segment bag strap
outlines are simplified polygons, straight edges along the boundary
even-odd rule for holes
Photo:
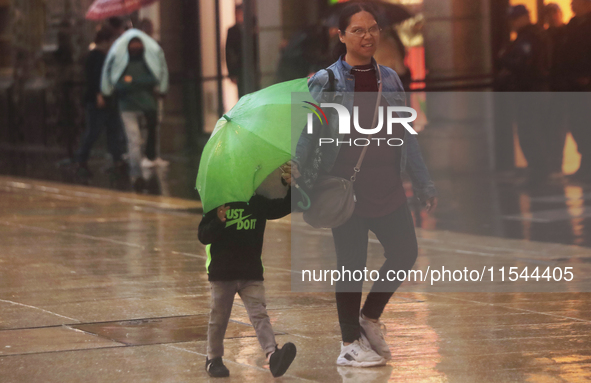
[[[381,102],[382,90],[382,84],[381,71],[379,65],[377,65],[378,76],[379,84],[378,88],[378,92],[374,114],[373,121],[371,127],[373,128],[376,124],[378,115],[379,107]],[[354,173],[351,177],[351,181],[355,183],[357,173],[359,173],[362,164],[367,151],[369,145],[363,147],[363,149],[361,153],[358,161],[354,169]],[[368,135],[368,139],[369,141],[373,135]]]
[[[327,91],[330,92],[334,92],[335,90],[335,77],[334,72],[330,69],[327,68],[326,70],[328,73],[329,79]]]

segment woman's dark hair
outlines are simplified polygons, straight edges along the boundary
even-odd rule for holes
[[[373,4],[366,2],[352,2],[345,6],[344,6],[339,15],[338,26],[340,33],[345,33],[345,31],[350,24],[352,16],[360,12],[364,11],[370,13],[374,18],[377,23],[378,19],[378,13]],[[334,50],[333,51],[334,60],[338,60],[339,57],[346,53],[346,45],[339,41]]]

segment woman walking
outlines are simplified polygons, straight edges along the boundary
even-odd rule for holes
[[[402,125],[396,124],[389,135],[386,128],[374,134],[360,170],[356,175],[354,186],[356,201],[354,214],[346,223],[332,230],[337,257],[338,270],[363,270],[366,265],[369,230],[373,231],[384,248],[385,262],[379,271],[380,275],[361,309],[362,282],[339,281],[336,285],[336,301],[342,337],[341,353],[336,361],[338,365],[361,367],[381,365],[391,358],[390,350],[384,338],[379,319],[387,303],[401,283],[397,281],[389,282],[386,276],[389,270],[410,270],[414,265],[418,251],[413,221],[402,184],[401,171],[406,171],[412,180],[414,192],[429,211],[436,206],[436,190],[424,163],[415,137],[407,133]],[[390,68],[378,66],[373,58],[381,35],[376,12],[368,3],[353,3],[342,10],[339,21],[339,34],[342,52],[337,61],[328,68],[317,73],[309,81],[310,92],[317,102],[337,102],[345,106],[353,116],[353,105],[360,107],[359,127],[369,128],[373,121],[376,98],[363,92],[378,92],[381,83],[383,94],[379,105],[400,105],[404,103],[403,87],[397,74]],[[319,174],[349,179],[364,147],[341,145],[318,145],[318,140],[304,132],[298,142],[295,158],[294,176],[303,175],[303,183],[311,187]],[[320,127],[320,136],[346,141],[369,138],[353,129],[343,137],[328,124]],[[393,137],[403,140],[404,144],[398,148],[384,143]]]

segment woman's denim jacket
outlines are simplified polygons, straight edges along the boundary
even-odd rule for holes
[[[329,145],[318,146],[319,137],[343,140],[345,136],[338,133],[338,124],[314,125],[314,134],[307,134],[305,129],[297,144],[294,162],[298,164],[306,186],[312,188],[320,170],[329,173],[333,167],[338,155],[341,146]],[[334,86],[334,93],[329,92],[329,76],[326,70],[319,71],[308,82],[310,93],[317,103],[338,103],[344,106],[351,112],[353,108],[353,97],[355,86],[354,76],[351,72],[352,67],[341,58],[329,67],[333,72],[335,77]],[[438,194],[423,160],[416,137],[405,130],[401,154],[401,171],[406,171],[411,179],[415,195],[422,201]],[[389,105],[405,105],[405,99],[403,87],[397,74],[391,68],[380,66],[381,74],[382,90]],[[334,120],[337,116],[333,108],[326,108],[328,121]],[[377,68],[377,63],[372,59],[373,66]]]

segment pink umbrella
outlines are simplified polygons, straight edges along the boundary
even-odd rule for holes
[[[149,5],[158,0],[95,0],[87,12],[85,18],[91,20],[100,20],[115,16],[127,15],[141,8]]]

